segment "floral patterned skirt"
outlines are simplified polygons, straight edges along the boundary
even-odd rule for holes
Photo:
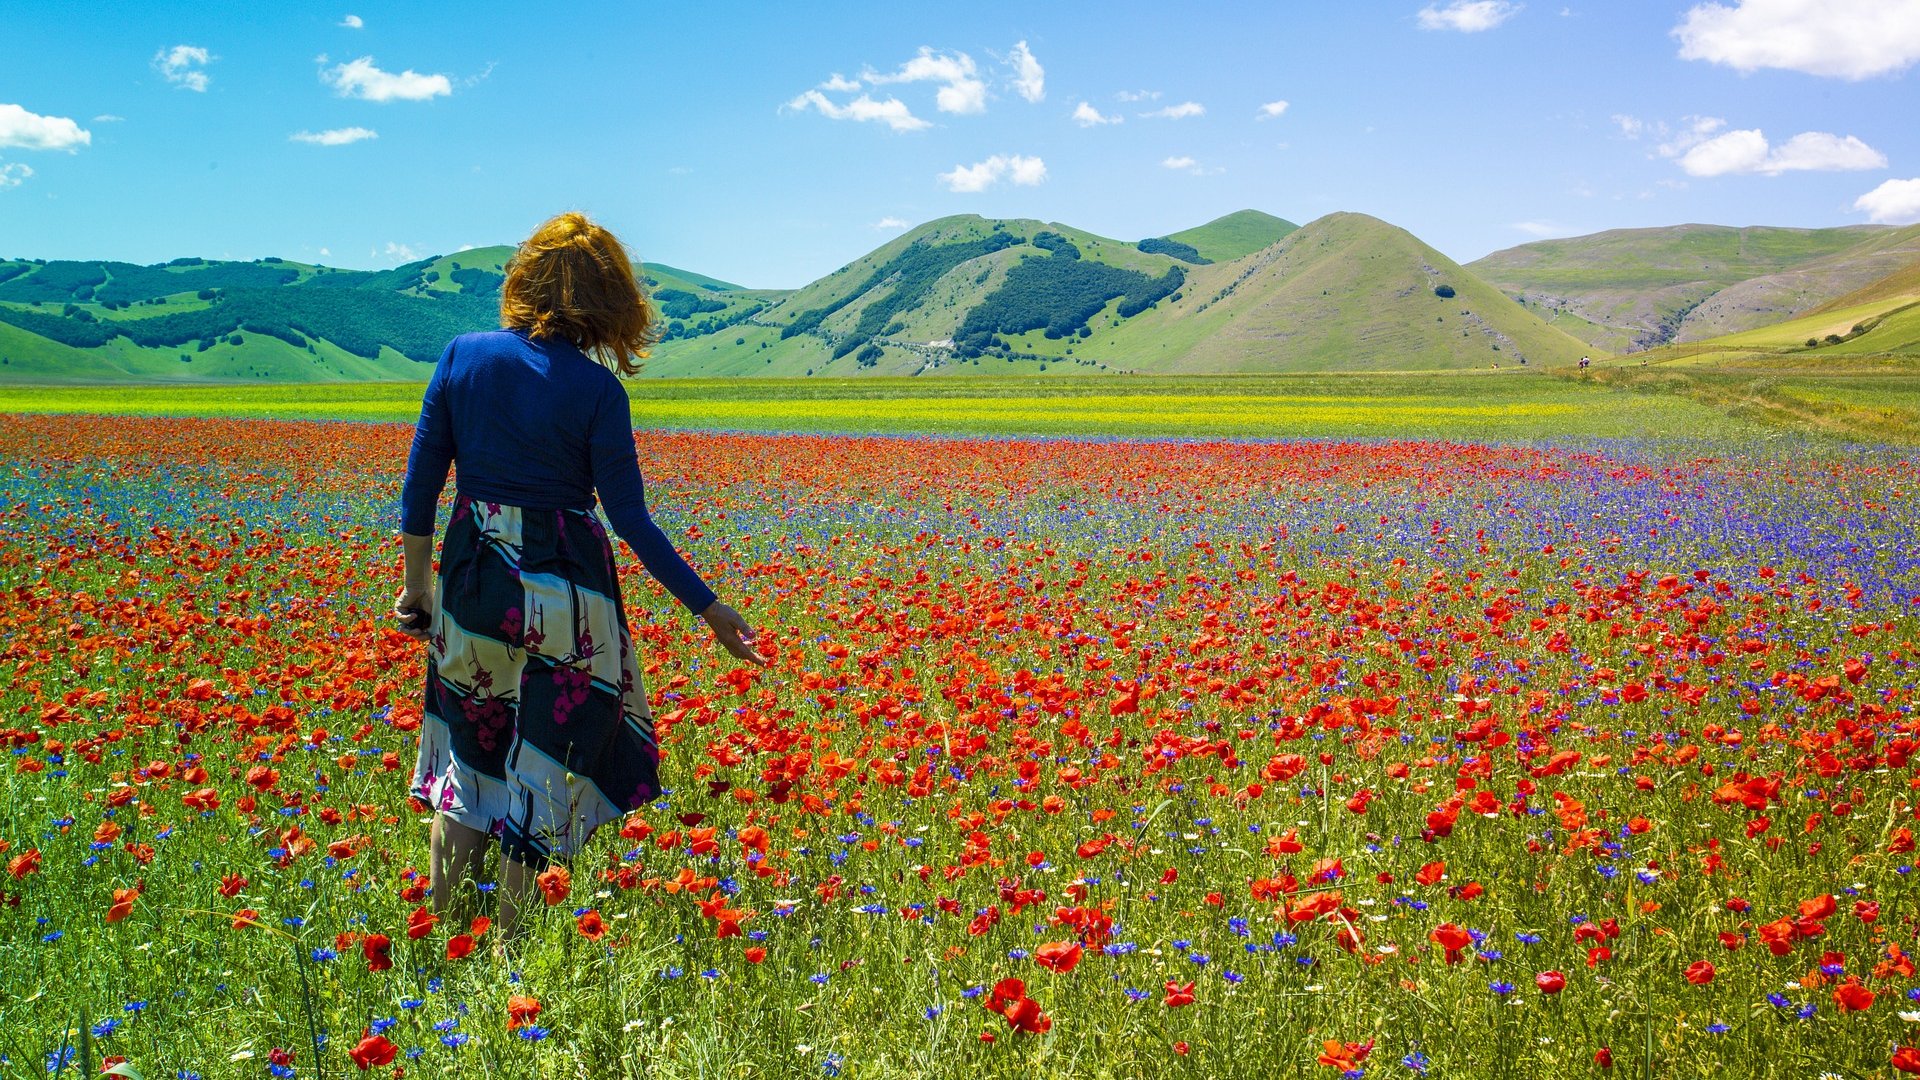
[[[421,744],[411,792],[429,807],[471,828],[497,836],[506,856],[535,867],[572,855],[597,827],[658,796],[658,747],[628,628],[607,532],[592,511],[527,510],[461,496],[457,501],[443,540],[426,679]]]

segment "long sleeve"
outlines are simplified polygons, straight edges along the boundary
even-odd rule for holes
[[[412,443],[401,493],[401,531],[406,534],[431,536],[434,531],[439,499],[455,456],[455,450],[446,387],[453,349],[450,343],[443,353],[427,386]]]
[[[594,486],[607,517],[615,532],[632,547],[647,570],[693,614],[702,613],[717,597],[683,558],[654,522],[647,509],[630,416],[630,404],[624,387],[613,381],[595,413],[588,438]]]

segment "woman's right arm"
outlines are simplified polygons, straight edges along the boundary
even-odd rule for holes
[[[438,362],[424,394],[402,486],[400,530],[403,542],[403,584],[394,604],[395,616],[402,624],[400,631],[422,641],[428,633],[410,628],[407,612],[422,611],[432,615],[432,540],[438,504],[455,452],[446,386],[453,348],[450,343]]]

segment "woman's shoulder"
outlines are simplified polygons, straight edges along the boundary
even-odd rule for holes
[[[449,345],[449,350],[467,354],[482,353],[523,352],[529,347],[524,334],[508,329],[497,329],[463,334],[455,337]]]

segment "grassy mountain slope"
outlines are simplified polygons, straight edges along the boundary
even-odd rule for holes
[[[1623,351],[1749,328],[1799,313],[1892,271],[1901,259],[1880,250],[1893,230],[1875,225],[1827,229],[1745,228],[1691,224],[1655,229],[1614,230],[1581,237],[1535,242],[1497,252],[1469,264],[1468,268],[1567,331],[1603,349]]]
[[[1876,301],[1909,298],[1920,299],[1920,256],[1916,256],[1913,261],[1876,280],[1815,308],[1812,313],[1842,309]]]
[[[1577,360],[1589,346],[1549,325],[1404,230],[1363,214],[1336,213],[1307,224],[1270,248],[1234,262],[1195,269],[1178,300],[1163,305],[1155,318],[1116,328],[1110,339],[1097,338],[1082,351],[1098,357],[1101,345],[1138,358],[1132,366],[1151,371],[1280,371],[1462,369],[1563,364]],[[1442,299],[1434,290],[1448,286],[1456,295]]]
[[[1193,228],[1170,234],[1164,238],[1192,246],[1204,257],[1215,262],[1225,262],[1243,257],[1277,242],[1300,227],[1293,222],[1251,209],[1234,212]]]
[[[803,289],[728,334],[664,344],[647,369],[654,376],[961,373],[1441,370],[1567,364],[1592,349],[1526,310],[1403,230],[1364,215],[1335,214],[1288,233],[1283,240],[1231,261],[1199,265],[1056,224],[962,216],[932,221]],[[1037,295],[1068,315],[1038,321],[1023,317]],[[1434,294],[1444,284],[1456,292],[1450,299]]]

